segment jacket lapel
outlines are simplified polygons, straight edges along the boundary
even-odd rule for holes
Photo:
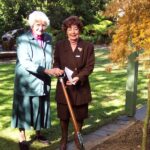
[[[44,39],[43,37],[44,45],[43,49],[45,50],[46,47],[48,43],[50,44],[51,43],[51,39],[45,34],[44,35]]]
[[[37,41],[35,39],[30,30],[28,33],[28,38],[32,48],[32,45],[36,47],[39,47],[39,45]]]
[[[38,44],[37,40],[35,40],[31,32],[29,30],[28,34],[28,38],[31,44],[32,44],[40,48],[39,43]],[[44,39],[43,37],[44,44],[43,51],[45,49],[48,43],[51,43],[51,39],[44,33]]]
[[[77,68],[77,63],[75,58],[74,53],[72,50],[70,43],[67,39],[66,41],[65,50],[66,51],[66,55],[68,55],[69,59],[70,61],[71,59],[70,63],[72,64],[70,65],[74,67],[72,68]]]
[[[67,48],[66,46],[67,53],[69,53],[69,54],[68,58],[70,56],[71,61],[73,66],[75,66],[73,67],[78,69],[79,65],[80,65],[77,61],[76,55],[76,51],[80,51],[78,52],[83,53],[84,49],[83,48],[82,40],[80,37],[76,48],[74,52],[73,52],[69,41],[67,39],[67,45],[66,43]],[[81,55],[80,56],[81,58]]]

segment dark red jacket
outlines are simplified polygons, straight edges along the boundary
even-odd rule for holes
[[[91,91],[88,76],[92,73],[94,66],[95,59],[94,52],[94,48],[93,44],[85,41],[81,39],[79,39],[78,44],[74,52],[72,51],[71,46],[68,40],[62,40],[58,42],[57,43],[55,47],[54,58],[54,67],[59,67],[57,68],[63,69],[66,67],[67,67],[73,71],[74,71],[73,76],[78,76],[79,78],[79,82],[75,85],[67,86],[67,91],[70,98],[72,104],[75,105],[79,105],[86,104],[90,102],[92,98],[91,97]],[[60,83],[58,80],[57,84],[56,93],[56,101],[59,103],[66,104],[66,100],[64,96],[64,94]],[[65,81],[68,79],[64,79]]]

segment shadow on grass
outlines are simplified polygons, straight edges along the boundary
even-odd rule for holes
[[[0,150],[19,150],[19,146],[17,142],[12,141],[12,140],[1,137],[0,138]]]

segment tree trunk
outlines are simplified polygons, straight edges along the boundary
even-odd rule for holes
[[[143,131],[142,146],[142,150],[148,150],[148,129],[150,114],[150,80],[149,78],[148,87],[148,95],[147,108],[146,115],[144,121]]]

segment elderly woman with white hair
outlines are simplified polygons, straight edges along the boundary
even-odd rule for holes
[[[50,90],[51,76],[58,76],[63,74],[63,70],[56,68],[52,68],[52,53],[51,36],[47,33],[45,33],[46,28],[49,26],[50,22],[46,14],[40,11],[33,11],[29,16],[28,22],[31,29],[27,32],[18,37],[17,42],[17,57],[15,73],[14,93],[13,102],[13,106],[11,126],[14,128],[19,128],[19,143],[20,149],[28,149],[28,145],[26,139],[25,130],[33,128],[36,132],[35,139],[41,142],[48,144],[48,140],[40,132],[42,128],[50,128]]]

